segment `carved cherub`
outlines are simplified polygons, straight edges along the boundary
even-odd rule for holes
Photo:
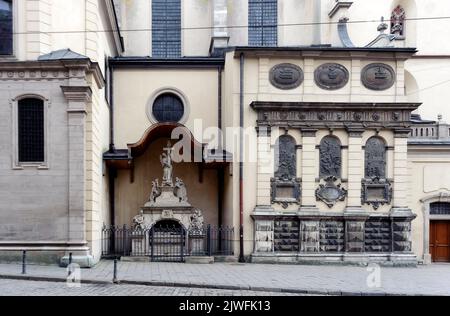
[[[159,179],[155,179],[157,180],[152,181],[152,189],[150,197],[150,201],[152,202],[156,202],[156,200],[160,195],[161,197],[161,192],[159,188]]]

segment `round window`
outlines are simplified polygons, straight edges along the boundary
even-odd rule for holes
[[[184,114],[184,107],[183,103],[179,97],[174,94],[170,93],[166,93],[157,97],[153,105],[152,110],[153,115],[155,119],[159,122],[179,122],[183,118]]]

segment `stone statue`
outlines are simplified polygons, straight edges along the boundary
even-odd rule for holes
[[[141,209],[140,214],[133,218],[133,229],[136,230],[144,230],[145,228],[145,218],[142,210]]]
[[[201,211],[197,209],[196,208],[190,218],[190,229],[198,230],[202,230],[204,225],[204,219]]]
[[[176,179],[175,186],[175,191],[174,193],[177,198],[179,198],[179,201],[182,202],[187,202],[187,191],[186,187],[184,183],[181,179],[177,177]]]
[[[172,160],[171,156],[172,150],[170,142],[168,142],[167,146],[168,147],[163,150],[167,151],[167,153],[163,153],[160,157],[160,161],[163,168],[163,177],[162,186],[173,186],[173,180],[172,176],[173,170]]]
[[[152,182],[152,189],[150,197],[150,201],[152,202],[156,202],[156,200],[160,195],[161,197],[161,192],[159,188],[159,180],[157,179],[153,181]]]

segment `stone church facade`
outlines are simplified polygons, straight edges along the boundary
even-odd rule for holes
[[[186,229],[204,224],[236,227],[232,243],[236,258],[253,262],[380,263],[399,265],[450,261],[450,124],[450,113],[446,105],[450,92],[446,71],[450,64],[450,45],[436,40],[436,34],[448,32],[447,20],[417,18],[436,17],[450,8],[444,1],[377,1],[377,5],[362,2],[291,0],[188,1],[176,0],[131,1],[89,0],[81,7],[78,0],[69,0],[62,8],[58,0],[0,0],[1,37],[7,39],[0,47],[0,105],[2,109],[0,165],[0,258],[12,261],[21,250],[29,250],[34,260],[66,263],[70,252],[81,266],[90,267],[102,258],[104,227],[145,226],[152,227],[161,222],[176,222]],[[170,159],[162,153],[179,153],[183,160]],[[132,244],[146,247],[146,238]],[[180,135],[186,148],[179,150]],[[74,14],[66,19],[69,8]]]

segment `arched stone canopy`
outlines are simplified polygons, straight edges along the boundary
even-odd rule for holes
[[[194,136],[187,127],[179,123],[168,122],[155,124],[148,128],[144,134],[138,142],[127,145],[127,149],[116,149],[106,152],[103,157],[109,167],[120,169],[133,169],[134,161],[136,158],[142,156],[153,142],[161,138],[166,138],[171,139],[173,133],[177,128],[176,135],[183,135],[177,140],[172,140],[172,145],[182,139],[182,137],[188,137],[190,141],[190,145],[191,153],[190,157],[192,162],[199,163],[202,168],[215,169],[220,169],[226,167],[232,160],[232,155],[224,150],[208,150],[205,154],[205,149],[207,145],[196,140]]]

